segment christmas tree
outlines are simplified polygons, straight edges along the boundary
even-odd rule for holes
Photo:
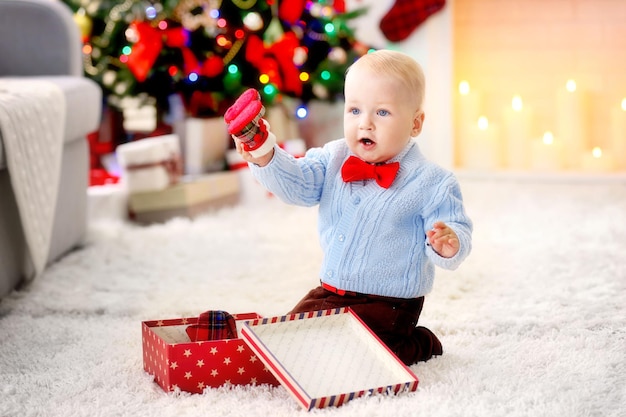
[[[348,22],[365,11],[359,10],[347,13],[343,1],[321,0],[317,1],[297,0],[126,0],[122,2],[113,0],[63,0],[73,9],[83,37],[86,74],[101,85],[110,106],[122,107],[123,99],[129,97],[147,97],[155,99],[158,111],[167,112],[168,98],[173,94],[180,94],[188,114],[197,117],[221,115],[246,88],[255,88],[260,91],[264,102],[269,105],[286,96],[298,99],[305,104],[312,100],[334,101],[342,96],[344,72],[355,59],[368,52],[368,47],[358,42]]]

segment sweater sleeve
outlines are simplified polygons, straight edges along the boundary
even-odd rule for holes
[[[309,150],[303,158],[296,158],[279,147],[275,145],[273,158],[264,168],[253,164],[249,164],[253,176],[269,191],[286,203],[303,206],[313,206],[319,203],[325,179],[327,155],[322,148],[314,148]]]
[[[463,204],[463,200],[459,184],[456,179],[452,174],[448,175],[438,188],[429,210],[425,214],[424,219],[424,223],[425,230],[429,230],[435,222],[441,221],[454,230],[458,237],[460,245],[459,250],[456,255],[450,258],[444,258],[434,251],[428,244],[428,240],[426,238],[427,250],[427,255],[434,264],[442,268],[452,270],[456,269],[470,253],[472,245],[471,239],[473,227],[472,221],[467,215]]]

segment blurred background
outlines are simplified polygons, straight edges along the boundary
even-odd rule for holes
[[[178,0],[63,0],[71,7],[83,37],[86,74],[98,82],[106,92],[105,112],[100,132],[91,138],[94,167],[120,144],[152,136],[177,132],[184,148],[189,120],[218,118],[242,91],[249,87],[260,89],[272,126],[281,141],[300,140],[299,151],[341,137],[343,75],[348,65],[369,50],[386,48],[404,51],[420,61],[427,75],[426,124],[419,143],[430,158],[451,169],[487,172],[536,172],[617,173],[626,171],[626,28],[626,2],[619,0],[474,0],[393,1],[353,0],[342,1]],[[222,129],[210,142],[219,142],[225,170],[229,139]]]

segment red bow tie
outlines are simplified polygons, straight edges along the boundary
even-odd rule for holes
[[[345,182],[356,181],[370,179],[375,179],[378,184],[379,185],[384,188],[389,188],[394,180],[400,166],[399,162],[395,162],[386,164],[378,165],[370,164],[354,156],[350,156],[346,161],[342,167],[342,177]]]

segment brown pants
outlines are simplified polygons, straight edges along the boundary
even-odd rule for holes
[[[424,302],[424,297],[409,299],[395,298],[361,294],[340,296],[319,286],[308,293],[288,314],[337,308],[342,307],[350,307],[391,350],[407,365],[411,365],[419,361],[425,361],[436,355],[442,355],[442,346],[437,337],[427,328],[420,326],[416,327]]]

